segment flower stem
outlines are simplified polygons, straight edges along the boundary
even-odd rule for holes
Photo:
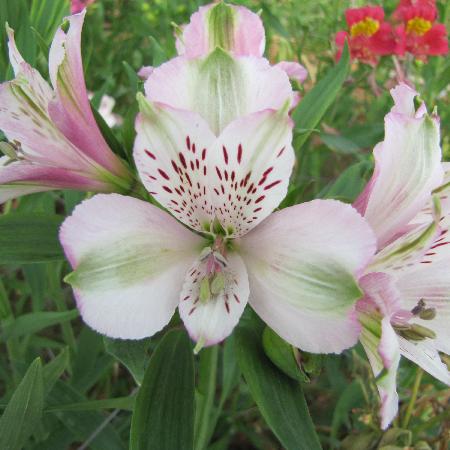
[[[402,423],[402,428],[405,429],[407,428],[411,417],[415,402],[417,398],[418,392],[423,374],[423,369],[419,368],[417,368],[416,374],[410,400],[404,417]]]

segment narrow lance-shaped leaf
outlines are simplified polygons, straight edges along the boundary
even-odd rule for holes
[[[337,96],[346,78],[349,68],[350,57],[347,44],[346,44],[342,53],[339,63],[326,74],[315,86],[312,90],[307,93],[293,113],[293,118],[297,129],[305,130],[296,140],[296,148],[300,148],[306,141],[312,131],[313,131]]]
[[[184,331],[175,330],[167,333],[154,351],[147,369],[137,397],[132,421],[130,439],[130,450],[192,450],[194,437],[194,372],[193,353],[189,339]]]
[[[273,432],[286,450],[319,450],[321,447],[309,414],[301,385],[284,374],[272,364],[265,354],[262,345],[262,335],[263,327],[261,321],[254,316],[254,320],[243,319],[235,334],[236,351],[240,367],[253,397],[257,404],[262,415]]]
[[[16,338],[35,333],[45,328],[72,320],[78,317],[78,310],[74,309],[69,311],[57,312],[40,312],[25,314],[14,320],[7,320],[3,326],[2,338],[5,339]]]
[[[3,450],[21,450],[38,425],[41,419],[44,402],[44,391],[41,360],[38,357],[30,366],[27,371],[21,382],[15,391],[4,412],[0,420],[0,448]]]

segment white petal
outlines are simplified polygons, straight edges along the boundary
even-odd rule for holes
[[[450,269],[450,258],[448,258],[429,263],[431,256],[426,256],[427,259],[413,266],[399,274],[396,283],[401,295],[405,309],[412,310],[417,304],[421,300],[425,301],[426,308],[433,308],[437,311],[435,318],[431,320],[422,320],[416,317],[414,321],[432,330],[436,333],[436,338],[432,340],[433,345],[439,350],[444,352],[450,355]]]
[[[445,384],[450,385],[450,373],[446,365],[441,360],[432,340],[427,339],[419,342],[411,342],[403,338],[399,337],[399,342],[401,354],[418,365],[427,372]]]
[[[399,344],[396,333],[390,324],[390,317],[384,317],[380,323],[373,321],[370,327],[363,327],[361,333],[360,340],[365,350],[375,376],[377,386],[381,400],[381,405],[380,412],[382,429],[386,429],[398,413],[398,403],[399,399],[396,389],[396,382],[397,372],[400,360]],[[387,359],[390,364],[385,364]]]
[[[251,56],[234,58],[221,49],[217,49],[204,59],[189,59],[182,57],[175,58],[155,69],[146,81],[145,86],[146,95],[150,101],[164,103],[173,107],[197,112],[207,121],[214,133],[218,136],[225,126],[235,119],[265,109],[280,109],[287,102],[292,102],[293,92],[288,78],[284,71],[276,67],[271,67],[267,60]]]
[[[356,343],[360,329],[354,313],[354,304],[363,294],[355,281],[374,253],[375,241],[372,231],[363,219],[351,206],[333,200],[316,200],[276,212],[260,225],[238,241],[237,246],[246,264],[249,275],[251,293],[250,304],[266,323],[288,342],[307,351],[325,353],[340,352]]]
[[[208,230],[214,217],[207,180],[207,160],[215,137],[201,117],[191,112],[175,110],[165,105],[153,105],[141,96],[139,101],[141,111],[136,122],[137,135],[134,146],[134,156],[141,180],[152,195],[176,217],[184,223],[197,231]]]
[[[207,156],[209,179],[212,199],[215,209],[215,214],[228,234],[234,237],[241,236],[258,224],[275,209],[286,195],[290,176],[294,162],[294,153],[291,145],[292,137],[292,124],[286,112],[267,110],[236,120],[226,127]]]
[[[424,107],[420,109],[413,115],[413,100],[414,96],[410,88],[405,85],[401,85],[392,92],[396,103],[391,112],[385,117],[385,138],[383,142],[377,145],[374,151],[376,162],[374,174],[364,191],[354,204],[367,219],[376,233],[380,249],[404,228],[428,202],[431,196],[431,191],[437,187],[442,182],[441,151],[439,144],[439,124],[437,118],[426,115]]]
[[[202,281],[207,275],[206,261],[197,260],[188,270],[180,297],[179,313],[191,337],[202,346],[207,346],[215,344],[226,338],[237,324],[247,303],[249,295],[249,286],[246,268],[241,258],[236,253],[230,253],[226,258],[226,265],[221,273],[225,277],[223,290],[218,294],[213,296],[206,302],[202,302],[200,296],[200,286]]]
[[[202,240],[183,227],[166,213],[152,205],[129,197],[113,194],[109,195],[98,195],[76,207],[72,215],[62,224],[60,239],[74,272],[67,277],[74,289],[78,307],[85,322],[98,332],[117,338],[138,339],[153,335],[168,323],[177,305],[185,273],[200,250]]]

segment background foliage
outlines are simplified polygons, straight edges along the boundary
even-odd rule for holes
[[[267,358],[261,343],[265,342],[266,352],[284,353],[286,344],[275,337],[248,310],[233,336],[222,345],[204,350],[194,360],[190,344],[176,317],[169,326],[175,330],[140,342],[115,341],[103,338],[81,323],[70,289],[61,281],[68,268],[56,240],[58,224],[86,194],[74,192],[31,194],[2,206],[0,219],[0,409],[5,410],[0,420],[0,449],[52,450],[75,449],[109,450],[155,448],[191,449],[309,449],[322,448],[351,450],[409,448],[447,450],[450,433],[449,390],[407,361],[402,361],[399,384],[401,407],[394,428],[383,434],[377,425],[378,397],[368,364],[359,346],[338,356],[297,355],[302,362],[301,370],[286,357],[278,365],[291,375],[291,379]],[[319,126],[309,136],[302,125],[302,115],[297,112],[297,163],[290,192],[282,207],[318,197],[353,201],[370,175],[372,167],[371,148],[383,137],[383,118],[392,104],[387,90],[397,82],[393,59],[385,57],[376,69],[355,63]],[[134,136],[133,121],[136,111],[135,93],[143,87],[134,73],[143,65],[157,65],[175,54],[172,23],[183,24],[202,2],[191,0],[97,0],[89,9],[83,35],[83,55],[88,89],[94,93],[93,104],[97,108],[103,93],[116,99],[115,113],[123,117],[123,124],[112,131],[130,155]],[[309,79],[299,89],[304,96],[334,65],[333,33],[345,28],[344,9],[363,4],[359,1],[330,0],[250,0],[237,2],[260,12],[268,34],[266,55],[274,62],[284,59],[298,59],[309,69]],[[19,47],[27,60],[47,75],[47,51],[55,30],[69,9],[66,0],[1,0],[0,5],[0,79],[13,77],[8,63],[3,25],[6,20],[15,29]],[[408,60],[401,63],[429,106],[436,105],[440,114],[444,156],[450,157],[449,58],[431,58],[428,63]],[[442,23],[450,18],[450,2],[438,1]],[[396,1],[372,1],[383,5],[388,14],[396,7]],[[305,394],[316,432],[304,407]],[[26,230],[38,230],[33,236]]]

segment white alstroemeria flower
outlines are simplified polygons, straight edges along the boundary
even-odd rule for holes
[[[376,163],[373,177],[354,205],[374,229],[378,243],[378,251],[360,281],[365,295],[357,304],[358,316],[363,327],[360,339],[365,349],[375,374],[382,401],[381,414],[381,425],[385,430],[398,412],[398,396],[396,390],[396,375],[401,355],[413,361],[439,380],[450,385],[450,373],[440,357],[439,352],[450,354],[450,248],[448,237],[450,211],[448,178],[442,188],[443,170],[439,140],[439,119],[434,115],[428,115],[424,104],[416,111],[414,107],[416,92],[403,83],[391,91],[396,104],[385,120],[385,140],[374,149]]]
[[[294,159],[292,145],[292,125],[285,107],[280,110],[266,109],[231,120],[217,135],[213,131],[216,120],[209,123],[196,112],[179,110],[160,103],[153,103],[141,97],[134,154],[142,181],[154,198],[170,212],[164,211],[148,203],[120,195],[98,195],[78,206],[61,228],[60,239],[74,271],[66,280],[72,285],[83,320],[97,331],[115,338],[138,339],[153,335],[167,324],[177,308],[191,337],[198,343],[197,349],[220,342],[232,332],[248,302],[268,325],[291,344],[312,352],[338,352],[357,343],[360,328],[355,312],[355,302],[363,295],[356,280],[374,254],[374,238],[369,226],[351,206],[332,200],[317,200],[272,213],[286,194]]]

